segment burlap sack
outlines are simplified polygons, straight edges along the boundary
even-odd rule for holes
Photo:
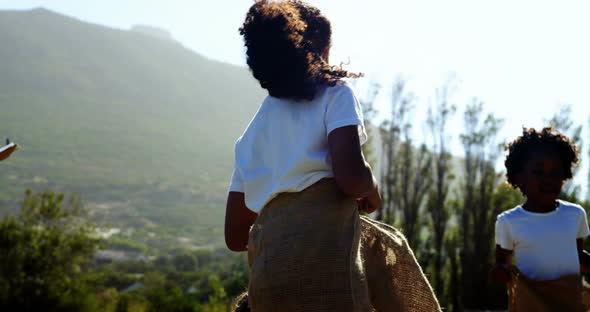
[[[400,232],[391,226],[373,220],[365,217],[361,217],[362,228],[361,241],[361,252],[365,265],[365,272],[373,306],[376,311],[441,311],[440,306],[428,281],[424,275],[405,238]]]
[[[565,276],[559,279],[538,281],[529,279],[515,268],[514,268],[511,274],[512,278],[508,285],[509,303],[508,307],[510,312],[551,312],[555,311],[562,312],[573,312],[590,311],[584,304],[583,296],[586,291],[582,284],[581,276],[575,275]]]
[[[325,179],[298,193],[285,193],[272,200],[261,212],[251,230],[248,248],[248,257],[250,268],[249,301],[252,312],[280,311],[441,311],[430,287],[403,236],[393,228],[359,216],[356,201],[343,195],[339,190],[332,179]]]

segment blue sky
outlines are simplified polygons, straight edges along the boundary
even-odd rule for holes
[[[584,163],[588,162],[586,146],[590,146],[589,122],[590,118],[590,44],[588,39],[590,1],[555,1],[503,0],[489,1],[467,0],[444,1],[338,0],[308,0],[320,8],[333,24],[334,41],[330,60],[336,63],[350,61],[349,70],[366,72],[367,79],[377,79],[385,86],[384,93],[378,98],[377,108],[381,113],[380,118],[388,115],[387,86],[393,78],[401,75],[407,79],[409,88],[418,96],[416,115],[416,138],[422,139],[420,122],[435,91],[452,72],[458,77],[458,86],[453,98],[460,110],[452,122],[452,131],[457,134],[462,130],[462,108],[474,96],[484,101],[486,110],[506,120],[500,136],[507,141],[519,135],[522,126],[539,127],[558,110],[560,104],[571,104],[576,122],[584,125],[585,149],[581,158]],[[0,9],[24,9],[43,7],[90,22],[128,30],[134,24],[144,24],[164,28],[186,46],[207,57],[244,66],[242,43],[237,31],[252,0],[157,0],[110,0],[92,1],[70,0],[0,0]],[[454,154],[461,154],[462,150],[456,137],[452,145]],[[585,165],[580,178],[585,182],[587,169]]]

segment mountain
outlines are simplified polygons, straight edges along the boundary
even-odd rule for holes
[[[153,29],[144,27],[133,31],[120,30],[87,23],[43,9],[27,11],[0,11],[0,138],[8,137],[22,147],[0,166],[0,204],[5,214],[16,208],[26,188],[79,194],[92,214],[100,223],[141,232],[167,228],[177,234],[191,235],[197,244],[205,243],[212,238],[221,239],[224,201],[233,163],[233,145],[266,94],[246,69],[210,60],[186,48],[174,40],[165,40],[155,35]]]
[[[169,31],[160,28],[154,27],[147,25],[134,25],[131,29],[131,31],[133,31],[141,33],[158,38],[163,40],[167,40],[174,41],[174,39]]]

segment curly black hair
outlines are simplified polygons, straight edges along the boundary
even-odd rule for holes
[[[332,86],[341,83],[343,78],[354,77],[360,77],[361,75],[348,72],[339,67],[329,65],[327,55],[331,45],[331,25],[329,21],[318,9],[298,0],[275,1],[259,0],[250,7],[245,20],[239,31],[243,37],[246,49],[247,63],[255,78],[259,81],[262,88],[267,89],[271,96],[299,100],[312,100],[319,87],[326,85]]]
[[[530,152],[534,148],[541,148],[553,151],[560,157],[564,168],[563,179],[566,180],[572,178],[573,174],[573,168],[578,165],[578,155],[579,151],[576,145],[572,143],[568,137],[552,127],[544,127],[540,132],[532,128],[523,128],[523,133],[512,142],[508,144],[505,149],[509,152],[504,163],[507,170],[506,177],[509,184],[515,188],[519,188],[515,180],[516,175],[522,171],[525,163],[531,158]]]

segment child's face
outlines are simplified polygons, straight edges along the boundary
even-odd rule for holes
[[[559,156],[546,150],[540,149],[534,149],[531,153],[521,173],[517,177],[522,192],[526,195],[528,200],[541,204],[551,205],[558,197],[564,182],[564,171],[563,164]]]

